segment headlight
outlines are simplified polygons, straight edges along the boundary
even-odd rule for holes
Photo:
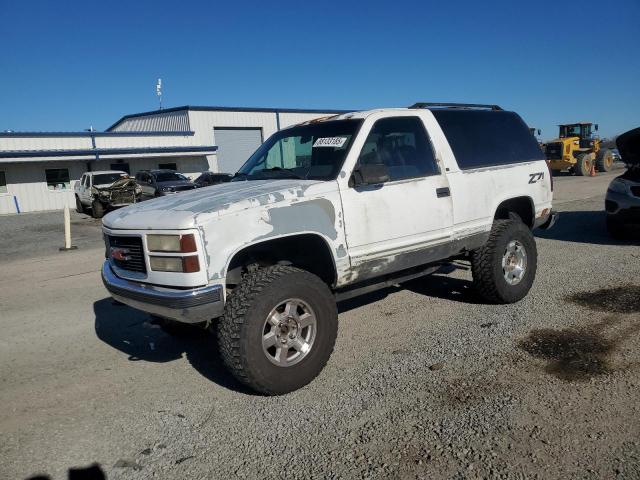
[[[613,180],[610,184],[608,188],[610,191],[623,194],[628,194],[628,187],[626,183],[620,180]]]
[[[180,235],[147,235],[147,246],[149,251],[170,252],[180,252]]]
[[[189,253],[196,252],[197,250],[194,234],[178,235],[149,234],[151,235],[147,235],[147,247],[150,252],[166,252]]]

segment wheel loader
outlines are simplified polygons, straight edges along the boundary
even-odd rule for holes
[[[606,172],[611,170],[614,159],[612,152],[608,149],[602,147],[600,139],[592,133],[592,127],[596,132],[599,125],[588,122],[579,122],[579,123],[559,125],[559,137],[546,143],[544,149],[547,160],[552,171],[556,172],[566,170],[580,176],[589,176],[593,171]]]

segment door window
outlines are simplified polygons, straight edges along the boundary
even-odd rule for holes
[[[389,175],[391,181],[404,179],[438,175],[440,171],[435,158],[431,144],[421,120],[417,117],[394,117],[379,120],[375,123],[366,140],[359,157],[358,164],[382,164],[387,167]]]
[[[70,188],[70,182],[69,173],[68,169],[63,168],[61,169],[45,169],[45,173],[47,185],[49,190],[66,190]]]

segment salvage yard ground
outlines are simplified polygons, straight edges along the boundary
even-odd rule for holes
[[[211,337],[170,338],[141,312],[111,302],[98,274],[104,252],[98,220],[73,213],[74,252],[58,253],[63,240],[60,211],[0,218],[0,478],[25,478],[40,473],[62,480],[70,467],[99,463],[109,479],[176,478],[383,478],[640,478],[640,243],[610,240],[604,228],[604,192],[617,171],[594,178],[556,177],[556,207],[562,215],[555,229],[537,233],[540,269],[529,296],[514,306],[483,305],[473,294],[467,264],[456,263],[447,276],[441,274],[340,304],[340,332],[334,354],[322,374],[306,388],[282,397],[256,397],[237,384],[220,365]]]

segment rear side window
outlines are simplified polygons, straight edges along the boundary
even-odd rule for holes
[[[544,156],[536,140],[530,133],[528,127],[516,113],[503,111],[461,110],[433,110],[432,112],[440,125],[452,149],[460,168],[464,170],[492,166],[497,166],[539,160],[543,160]]]
[[[431,145],[421,120],[416,117],[393,117],[379,120],[375,123],[368,136],[359,157],[359,164],[386,164],[391,181],[411,178],[422,177],[439,174],[439,170],[436,163]]]

